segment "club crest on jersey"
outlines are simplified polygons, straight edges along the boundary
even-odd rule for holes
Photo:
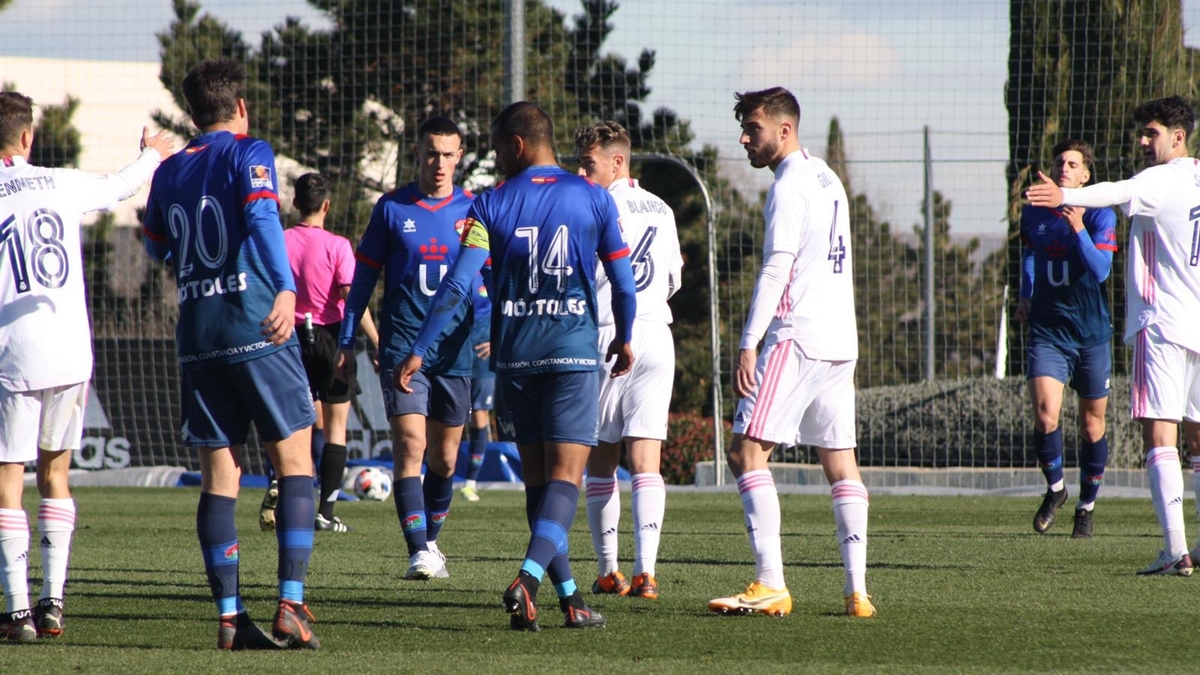
[[[436,238],[431,238],[429,244],[422,244],[419,248],[423,260],[442,261],[450,249],[444,244],[439,245]]]
[[[239,559],[239,545],[235,543],[225,549],[223,553],[224,560],[235,561]]]
[[[271,176],[271,171],[269,167],[262,165],[253,165],[249,167],[250,181],[250,185],[252,189],[268,189],[273,190],[274,188]]]
[[[464,231],[465,227],[466,219],[459,219],[455,222],[454,227],[456,232],[460,238]]]

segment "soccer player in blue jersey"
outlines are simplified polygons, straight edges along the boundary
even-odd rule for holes
[[[472,285],[472,298],[474,321],[471,339],[475,355],[471,380],[471,416],[469,422],[469,464],[465,484],[461,490],[462,497],[471,502],[480,501],[477,489],[477,479],[481,469],[490,437],[491,413],[494,407],[495,376],[490,367],[490,337],[492,305],[483,276],[477,276]]]
[[[199,135],[161,165],[152,182],[144,223],[145,245],[152,257],[172,263],[178,286],[177,350],[181,371],[184,444],[199,451],[203,486],[197,512],[197,531],[209,583],[220,616],[218,646],[224,649],[319,648],[319,641],[309,626],[311,615],[304,602],[304,584],[313,542],[314,507],[310,431],[315,415],[294,329],[295,284],[288,262],[278,208],[277,177],[273,152],[267,142],[248,136],[249,120],[244,96],[246,73],[238,62],[226,58],[201,62],[186,75],[182,88]],[[234,515],[241,473],[240,456],[252,421],[280,478],[276,524],[280,597],[270,640],[249,619],[239,591],[239,547]]]
[[[448,576],[445,559],[436,542],[453,497],[453,479],[463,427],[469,415],[472,363],[470,307],[463,307],[458,319],[465,320],[443,339],[415,381],[416,395],[403,395],[395,388],[393,373],[401,358],[409,353],[439,283],[459,253],[459,238],[473,195],[453,184],[454,172],[462,156],[462,134],[457,125],[446,117],[434,117],[422,124],[415,152],[419,168],[417,180],[379,198],[357,250],[354,278],[347,301],[340,339],[343,369],[353,363],[354,334],[382,269],[385,277],[384,309],[379,319],[381,340],[380,375],[385,407],[393,431],[395,471],[395,502],[410,561],[405,578],[422,580]],[[424,481],[420,478],[423,461],[428,463]]]
[[[1072,538],[1091,538],[1094,503],[1101,484],[1108,455],[1105,421],[1112,365],[1111,350],[1112,322],[1104,287],[1116,248],[1116,214],[1110,209],[1024,207],[1019,232],[1024,243],[1020,296],[1015,318],[1030,325],[1027,378],[1035,416],[1035,448],[1049,488],[1033,520],[1034,530],[1042,534],[1049,530],[1068,497],[1063,470],[1063,443],[1060,416],[1065,386],[1069,384],[1079,396],[1080,430],[1080,496],[1076,507]],[[1095,155],[1084,140],[1066,139],[1053,147],[1054,162],[1051,177],[1060,187],[1077,188],[1088,182]]]
[[[519,574],[503,595],[512,629],[538,631],[536,597],[543,575],[549,572],[568,628],[603,627],[606,619],[586,605],[570,571],[567,536],[575,515],[584,467],[597,435],[599,355],[595,279],[597,254],[612,284],[616,332],[605,358],[616,358],[611,376],[628,374],[633,362],[631,338],[637,300],[627,247],[622,238],[615,202],[604,188],[560,168],[556,162],[551,119],[541,108],[530,102],[517,102],[503,110],[490,128],[497,165],[507,180],[475,200],[469,214],[458,259],[443,280],[410,354],[397,371],[397,387],[407,392],[426,359],[437,357],[432,347],[447,327],[461,322],[460,304],[471,295],[471,281],[490,256],[492,312],[491,359],[497,378],[498,427],[502,438],[518,444],[522,461],[531,538]]]

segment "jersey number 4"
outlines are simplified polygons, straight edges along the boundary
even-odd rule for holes
[[[528,289],[531,294],[538,293],[541,275],[555,278],[557,292],[565,291],[567,279],[574,271],[569,264],[569,248],[568,229],[566,225],[559,225],[544,255],[539,257],[538,227],[521,227],[514,230],[517,238],[528,239],[528,264],[529,272]]]
[[[1200,204],[1190,209],[1189,218],[1193,225],[1193,236],[1191,245],[1189,265],[1195,267],[1200,265]]]
[[[833,261],[833,273],[840,274],[843,272],[843,265],[846,254],[846,249],[844,244],[843,235],[837,233],[839,201],[835,200],[829,239],[830,249],[826,260]]]
[[[48,209],[39,209],[30,214],[25,224],[26,237],[22,236],[21,228],[15,215],[11,215],[0,224],[0,247],[7,247],[7,257],[12,269],[18,295],[31,291],[30,269],[32,265],[33,277],[42,287],[53,289],[60,288],[65,284],[69,274],[69,266],[66,249],[63,243],[65,232],[62,219],[55,211]],[[27,258],[27,244],[30,250]]]

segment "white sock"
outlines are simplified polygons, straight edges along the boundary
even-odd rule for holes
[[[783,589],[786,585],[784,578],[781,545],[781,515],[778,495],[771,472],[765,469],[744,473],[737,481],[745,514],[745,519],[751,548],[756,564],[756,580],[774,589]]]
[[[660,540],[666,500],[665,483],[659,473],[641,473],[632,475],[632,505],[636,555],[633,573],[636,576],[644,573],[655,577],[655,567]]]
[[[599,567],[599,576],[605,576],[617,570],[618,548],[618,527],[620,515],[620,498],[617,480],[615,476],[607,478],[589,476],[586,480],[586,507],[589,525]]]
[[[1065,487],[1065,479],[1060,479],[1048,487],[1054,492],[1058,492],[1062,491]]]
[[[1200,455],[1191,455],[1190,459],[1193,472],[1193,487],[1198,518],[1200,521]],[[1200,541],[1197,541],[1197,548],[1200,548]]]
[[[19,509],[0,509],[0,572],[3,576],[3,586],[5,597],[5,611],[10,613],[30,609],[27,569],[30,534],[27,517],[24,511]]]
[[[844,595],[848,596],[852,593],[866,594],[865,578],[867,541],[868,511],[869,503],[867,490],[861,481],[843,480],[835,483],[831,486],[833,511],[841,555],[845,571]]]
[[[470,489],[475,489],[477,485],[477,481],[474,479],[466,479],[465,482],[465,487],[472,488]]]
[[[1178,452],[1175,447],[1158,447],[1150,450],[1146,456],[1146,464],[1151,488],[1152,500],[1164,534],[1164,549],[1169,555],[1176,556],[1187,551],[1183,506],[1183,482]]]
[[[71,541],[75,527],[76,509],[74,499],[42,499],[39,506],[38,517],[38,528],[41,534],[41,549],[44,577],[41,595],[41,599],[52,598],[63,599],[69,561]]]

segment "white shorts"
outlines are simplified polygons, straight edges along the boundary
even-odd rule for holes
[[[668,324],[638,320],[634,325],[632,346],[635,354],[634,366],[630,373],[616,378],[609,378],[612,362],[605,363],[599,374],[601,379],[599,402],[598,438],[601,442],[616,443],[625,437],[664,440],[667,434],[669,408],[673,387],[675,359],[673,338]],[[600,348],[602,357],[615,335],[615,326],[605,326],[600,329]]]
[[[77,450],[81,447],[84,413],[88,395],[88,382],[26,392],[13,392],[0,388],[0,463],[22,463],[36,460],[40,448],[48,451]]]
[[[795,341],[787,340],[767,346],[759,357],[756,369],[757,391],[739,401],[733,427],[733,432],[758,440],[787,445],[802,444],[827,449],[846,449],[856,447],[856,429],[854,377],[856,361],[827,361],[808,359]]]
[[[1166,341],[1158,327],[1153,324],[1137,333],[1134,343],[1132,370],[1130,416],[1134,419],[1146,418],[1151,419],[1200,421],[1200,354],[1179,345]]]

